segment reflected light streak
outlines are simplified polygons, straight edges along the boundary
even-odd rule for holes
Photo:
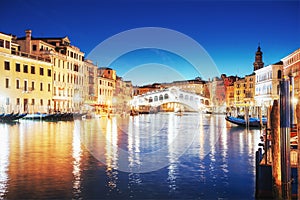
[[[218,125],[213,121],[215,118],[216,117],[211,117],[210,125],[211,124],[216,124],[216,126],[210,126],[210,134],[209,132],[210,136],[209,134],[210,140],[210,147],[211,151],[210,153],[211,161],[214,162],[215,162],[215,151],[216,153],[215,144],[215,134],[217,134],[216,132],[216,128],[214,128]]]
[[[9,144],[9,131],[7,126],[5,123],[4,127],[4,131],[1,131],[0,136],[0,199],[2,199],[7,191],[8,173],[7,173],[9,165],[9,155],[10,151]],[[2,124],[1,126],[3,126]]]
[[[74,177],[73,184],[73,190],[76,196],[78,196],[81,192],[81,173],[80,169],[81,163],[81,159],[82,153],[80,135],[80,121],[74,121],[75,124],[73,134],[73,139],[72,144],[73,150],[72,155],[74,160],[73,161],[73,172],[72,172]]]
[[[227,141],[228,139],[228,135],[227,131],[226,126],[225,124],[221,124],[220,129],[221,135],[220,140],[221,138],[222,148],[221,154],[223,163],[222,165],[222,169],[225,174],[226,178],[227,176],[228,171],[229,173],[228,164],[228,145]]]
[[[118,137],[117,126],[116,117],[111,118],[113,119],[109,119],[107,120],[106,131],[106,158],[106,164],[107,166],[106,173],[108,177],[108,187],[112,190],[116,188],[117,188],[118,170],[117,172],[118,166],[118,159],[117,150],[118,146],[117,145],[118,141]]]
[[[241,132],[240,131],[239,138],[239,143],[238,141],[239,147],[239,153],[242,154],[244,150],[244,142],[243,138],[244,134],[247,134],[247,132],[245,131]]]
[[[175,139],[176,139],[177,131],[178,129],[174,128],[178,125],[178,119],[176,116],[175,119],[173,114],[170,114],[169,116],[168,129],[168,151],[169,155],[168,156],[169,160],[168,173],[168,177],[169,187],[171,191],[177,190],[176,189],[176,182],[177,166],[177,159],[175,153],[177,145],[178,144]]]
[[[140,184],[141,182],[140,176],[138,173],[134,173],[137,167],[139,167],[140,163],[139,154],[140,150],[139,143],[140,142],[138,137],[139,135],[139,130],[140,128],[139,123],[140,119],[139,116],[135,116],[137,117],[130,117],[129,125],[128,130],[128,154],[129,168],[132,173],[129,173],[128,176],[129,181],[128,186],[129,190],[130,189],[135,187],[134,184]],[[138,147],[136,147],[136,143],[138,143]],[[129,191],[132,192],[134,191]]]
[[[205,155],[205,151],[204,147],[205,149],[204,143],[205,145],[205,139],[203,122],[204,118],[203,120],[203,116],[204,115],[200,114],[199,123],[199,157],[201,160],[204,159]]]

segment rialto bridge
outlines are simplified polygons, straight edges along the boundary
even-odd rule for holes
[[[184,110],[197,111],[195,112],[205,111],[210,104],[210,99],[193,93],[184,91],[176,87],[171,87],[166,89],[149,92],[142,95],[135,96],[131,101],[131,105],[133,109],[138,110],[143,110],[143,108],[153,108],[155,109],[159,107],[163,107],[163,110],[174,111],[182,109],[184,106]]]

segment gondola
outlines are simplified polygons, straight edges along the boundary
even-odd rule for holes
[[[26,113],[20,114],[18,113],[14,114],[13,112],[9,114],[1,114],[0,117],[0,122],[5,122],[5,123],[9,122],[13,122],[18,120],[26,116],[28,114]]]
[[[239,126],[246,127],[247,125],[246,120],[244,118],[238,117],[226,116],[225,119],[230,122],[234,124]],[[255,127],[259,128],[261,127],[260,120],[261,119],[255,118],[251,118],[250,116],[248,126],[251,127]],[[264,127],[267,123],[267,119],[266,118],[262,118],[262,123]]]

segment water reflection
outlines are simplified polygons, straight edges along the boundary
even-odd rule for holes
[[[177,140],[176,142],[176,137],[178,133],[178,130],[177,125],[180,123],[177,121],[180,119],[172,114],[169,115],[168,128],[168,151],[169,155],[168,156],[169,160],[168,173],[168,180],[170,191],[168,192],[174,192],[176,189],[176,180],[178,173],[178,157],[175,153],[175,149],[177,148],[178,142]]]
[[[7,174],[9,163],[9,155],[10,151],[9,144],[9,130],[8,125],[4,125],[3,129],[0,134],[0,199],[2,199],[7,191],[8,173]]]
[[[108,187],[110,188],[110,192],[117,188],[118,171],[118,137],[117,126],[116,117],[113,117],[111,120],[110,117],[107,121],[106,130],[106,142],[105,146],[106,154],[105,153],[106,159],[106,172],[108,179]]]
[[[72,144],[73,150],[72,155],[74,160],[73,161],[73,172],[72,172],[74,177],[73,184],[73,198],[79,198],[81,194],[81,160],[82,152],[81,148],[80,129],[80,120],[79,122],[78,120],[74,122],[73,140]]]
[[[259,139],[259,130],[247,130],[233,127],[225,121],[223,116],[206,115],[187,113],[182,116],[177,116],[172,113],[164,113],[153,115],[142,115],[133,117],[119,118],[115,117],[69,122],[37,122],[27,121],[11,126],[0,125],[1,132],[0,137],[0,198],[13,199],[27,198],[42,199],[69,199],[73,198],[94,199],[157,199],[161,198],[168,199],[180,198],[185,199],[215,199],[219,198],[236,199],[254,199],[255,153]],[[158,169],[144,173],[137,173],[146,167]],[[123,169],[128,169],[124,173]]]

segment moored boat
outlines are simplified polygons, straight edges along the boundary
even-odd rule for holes
[[[254,118],[250,117],[248,123],[247,122],[244,118],[238,117],[226,116],[225,119],[230,122],[236,125],[246,127],[246,126],[251,127],[255,127],[259,128],[261,127],[260,120],[259,118]],[[262,118],[262,122],[263,126],[267,124],[267,120],[266,118]]]
[[[0,122],[5,122],[5,123],[9,122],[13,122],[18,120],[26,116],[28,114],[26,113],[21,114],[19,113],[15,113],[15,114],[12,112],[13,113],[5,114],[4,113],[0,115]]]

